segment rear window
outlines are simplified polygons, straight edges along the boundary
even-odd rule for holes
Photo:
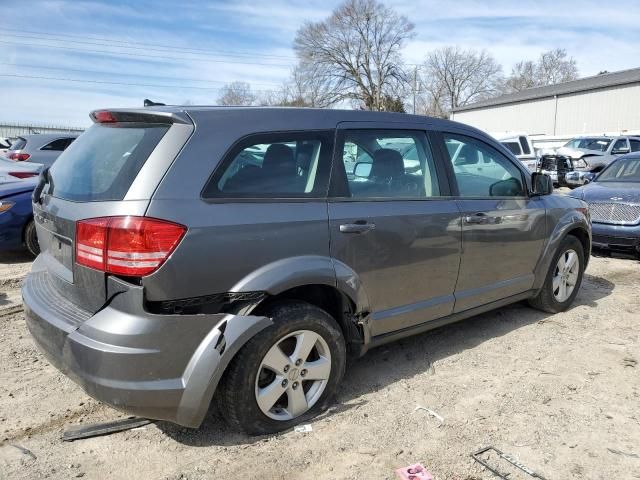
[[[524,153],[524,154],[528,155],[531,154],[531,151],[526,137],[522,136],[520,136],[519,139],[520,144]]]
[[[509,151],[515,155],[522,155],[522,150],[521,152],[520,144],[517,142],[501,142],[503,146],[505,146]]]
[[[145,162],[169,128],[169,125],[143,124],[114,124],[95,124],[70,145],[60,156],[50,169],[50,182],[49,193],[58,198],[76,201],[97,201],[122,200]]]
[[[18,137],[11,145],[10,150],[19,150],[24,149],[27,143],[26,139],[22,138],[23,137]]]

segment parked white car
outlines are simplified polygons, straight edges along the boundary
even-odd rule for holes
[[[7,152],[11,145],[11,143],[9,139],[5,137],[0,137],[0,158],[6,156],[6,152]]]

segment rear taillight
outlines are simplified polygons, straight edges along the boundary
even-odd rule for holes
[[[162,220],[143,217],[124,216],[96,218],[78,221],[76,227],[76,263],[109,273],[127,276],[146,276],[157,270],[167,259],[181,240],[186,230],[184,226]]]
[[[7,156],[7,158],[15,161],[25,161],[29,159],[30,158],[30,154],[17,152],[9,152]]]
[[[8,172],[8,175],[21,179],[29,178],[34,177],[39,175],[38,173],[34,172]]]

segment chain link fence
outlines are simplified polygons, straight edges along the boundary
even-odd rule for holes
[[[84,128],[67,126],[46,125],[28,124],[22,124],[0,123],[0,137],[13,138],[22,135],[42,133],[40,134],[53,133],[80,133],[84,131]]]

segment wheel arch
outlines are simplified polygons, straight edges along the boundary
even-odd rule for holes
[[[257,315],[270,303],[289,300],[302,300],[327,311],[338,323],[351,350],[361,350],[362,345],[367,343],[370,337],[367,323],[360,320],[366,319],[369,312],[369,301],[359,277],[352,269],[342,262],[329,257],[311,255],[282,259],[264,266],[248,275],[231,288],[233,292],[261,291],[268,294],[263,300],[252,307],[250,314]]]
[[[566,236],[570,235],[575,237],[581,242],[585,256],[585,270],[589,262],[591,250],[591,239],[588,231],[582,227],[578,226],[567,231]]]
[[[556,224],[541,255],[535,270],[535,280],[533,288],[537,290],[541,288],[544,282],[552,261],[554,254],[563,240],[569,235],[576,237],[581,243],[584,249],[585,257],[585,269],[589,260],[591,249],[591,236],[589,223],[585,215],[576,210],[571,210],[564,215]]]

